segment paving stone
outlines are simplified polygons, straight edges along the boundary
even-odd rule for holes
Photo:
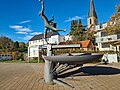
[[[44,68],[44,64],[39,64],[21,63],[0,63],[0,90],[120,90],[120,63],[115,63],[106,65],[90,64],[85,64],[82,68],[78,67],[71,70],[65,72],[62,79],[67,83],[75,87],[74,88],[74,89],[67,88],[63,86],[56,84],[52,85],[46,84],[47,83],[43,82]],[[67,75],[67,77],[63,77],[66,75]]]

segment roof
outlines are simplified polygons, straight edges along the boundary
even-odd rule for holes
[[[91,40],[84,40],[86,41],[81,41],[82,47],[84,48],[88,47],[91,42]]]
[[[67,42],[60,42],[59,45],[67,45]]]
[[[89,47],[89,46],[91,43],[93,48],[93,45],[91,41],[92,40],[85,40],[85,41],[73,42],[73,44],[79,44],[83,47],[81,48],[85,48]],[[60,42],[59,45],[68,45],[68,43],[66,42]]]
[[[90,0],[90,6],[88,14],[88,17],[96,17],[97,19],[97,15],[95,9],[93,0]]]
[[[54,35],[61,35],[57,32],[56,32],[50,31],[52,32],[47,33],[47,38],[49,38]]]
[[[86,48],[89,47],[89,46],[91,43],[93,48],[94,46],[91,41],[92,40],[86,40],[84,41],[74,42],[74,44],[81,44],[82,48]]]
[[[36,35],[29,40],[30,41],[38,40],[43,38],[43,34],[38,34],[40,35]]]
[[[44,36],[44,34],[40,34],[36,35],[29,40],[30,41],[38,40],[43,38]],[[54,35],[59,35],[59,33],[57,32],[51,32],[53,31],[47,33],[47,38],[49,38]]]

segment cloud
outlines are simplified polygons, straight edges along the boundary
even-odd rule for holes
[[[24,26],[16,25],[12,25],[14,26],[9,26],[9,28],[16,29],[24,28],[22,27]]]
[[[17,25],[13,25],[8,27],[16,30],[16,31],[21,32],[29,32],[33,31],[29,28],[23,26]]]
[[[32,32],[34,33],[30,33],[30,35],[35,35],[42,34],[42,32]]]
[[[34,36],[29,35],[27,37],[26,35],[23,39],[28,41],[29,40]]]
[[[69,17],[69,19],[65,20],[65,22],[69,22],[73,20],[85,19],[83,17],[75,16],[73,17]]]
[[[15,30],[22,32],[31,32],[32,30],[28,28],[24,27],[23,28],[17,29]]]
[[[33,20],[27,20],[19,22],[19,24],[23,24],[31,22]]]
[[[16,32],[16,34],[29,34],[26,32]]]

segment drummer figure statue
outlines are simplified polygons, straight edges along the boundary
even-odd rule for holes
[[[66,29],[64,29],[64,30],[53,27],[51,24],[54,19],[54,17],[53,15],[51,20],[47,20],[49,19],[44,15],[44,4],[43,0],[38,0],[41,2],[42,6],[42,8],[40,12],[39,13],[40,18],[41,17],[44,22],[44,27],[45,25],[44,30],[44,38],[47,44],[48,44],[47,39],[47,31],[50,30],[54,31],[55,32],[60,31],[64,31],[65,33]]]

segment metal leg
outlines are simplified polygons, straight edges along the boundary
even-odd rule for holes
[[[54,68],[54,64],[52,62],[45,60],[44,73],[44,79],[46,83],[53,83],[54,75],[54,73],[50,72],[52,71],[50,70]]]
[[[52,71],[54,68],[54,63],[50,61],[46,60],[45,60],[44,73],[44,79],[46,83],[51,83],[52,85],[54,77],[54,73]],[[47,45],[47,56],[51,56],[52,54],[52,52],[51,45]]]

